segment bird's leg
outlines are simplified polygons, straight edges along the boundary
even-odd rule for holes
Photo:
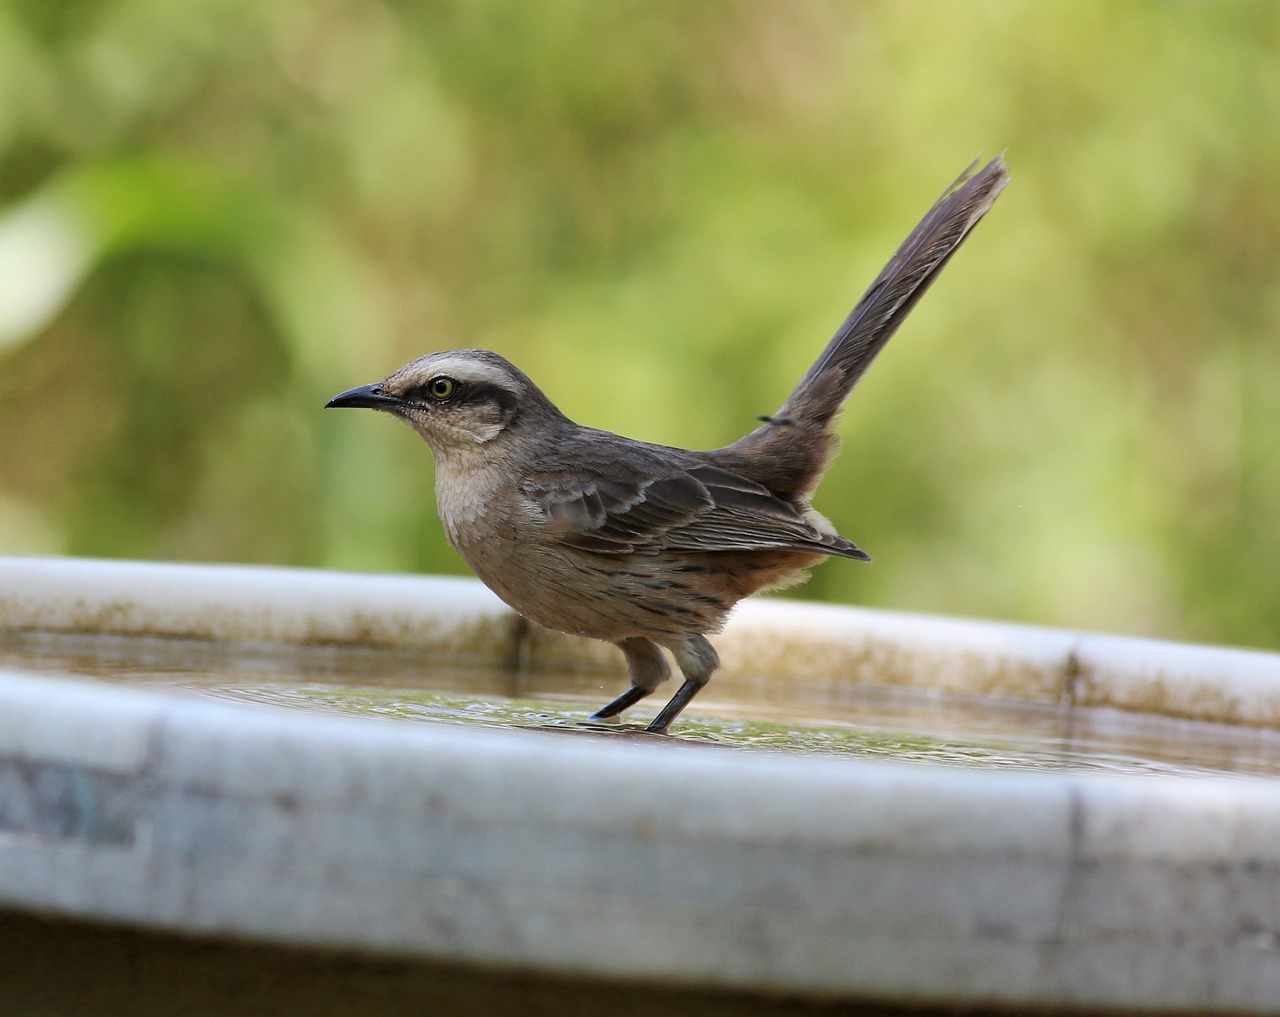
[[[706,638],[700,635],[694,635],[669,646],[685,678],[684,682],[669,702],[645,730],[654,733],[665,733],[670,725],[707,682],[719,665],[720,661],[714,648]]]
[[[616,716],[651,693],[670,676],[669,666],[658,645],[643,637],[633,637],[618,641],[616,645],[623,651],[633,685],[615,699],[592,715],[591,720],[605,720]]]

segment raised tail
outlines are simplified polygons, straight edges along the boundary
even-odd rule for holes
[[[997,157],[975,172],[976,161],[950,185],[889,261],[780,409],[765,421],[763,426],[720,452],[726,465],[746,472],[779,494],[811,495],[837,444],[829,428],[852,389],[1005,186],[1009,175],[1003,157]]]

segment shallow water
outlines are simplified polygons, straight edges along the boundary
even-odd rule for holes
[[[634,707],[622,724],[591,723],[588,715],[623,689],[623,678],[576,673],[522,679],[420,654],[342,649],[233,646],[177,640],[0,633],[0,667],[93,679],[275,707],[445,723],[514,728],[603,737],[664,738],[731,749],[889,759],[928,764],[1083,772],[1248,776],[1280,774],[1280,732],[1156,717],[1108,709],[1057,707],[986,697],[966,697],[851,685],[833,676],[804,682],[752,683],[744,700],[742,684],[712,683],[683,715],[669,736],[647,736],[642,727],[665,701],[661,689],[651,703]]]

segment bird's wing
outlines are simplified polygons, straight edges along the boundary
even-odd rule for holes
[[[563,544],[602,554],[727,551],[775,548],[793,548],[864,559],[867,555],[844,538],[816,530],[793,505],[774,496],[766,487],[733,473],[706,465],[698,465],[658,478],[620,480],[588,475],[541,474],[530,477],[523,486],[524,494],[538,505]]]

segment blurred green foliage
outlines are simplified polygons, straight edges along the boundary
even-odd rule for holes
[[[843,422],[846,447],[819,493],[818,507],[877,558],[873,566],[827,563],[800,596],[1213,641],[1280,647],[1280,5],[1253,3],[781,2],[387,2],[362,0],[0,0],[0,550],[462,572],[434,516],[429,452],[410,431],[374,414],[324,414],[324,399],[434,349],[475,344],[511,356],[575,419],[659,442],[706,447],[731,441],[776,407],[887,257],[947,182],[974,157],[1007,149],[1014,183],[855,394]]]

